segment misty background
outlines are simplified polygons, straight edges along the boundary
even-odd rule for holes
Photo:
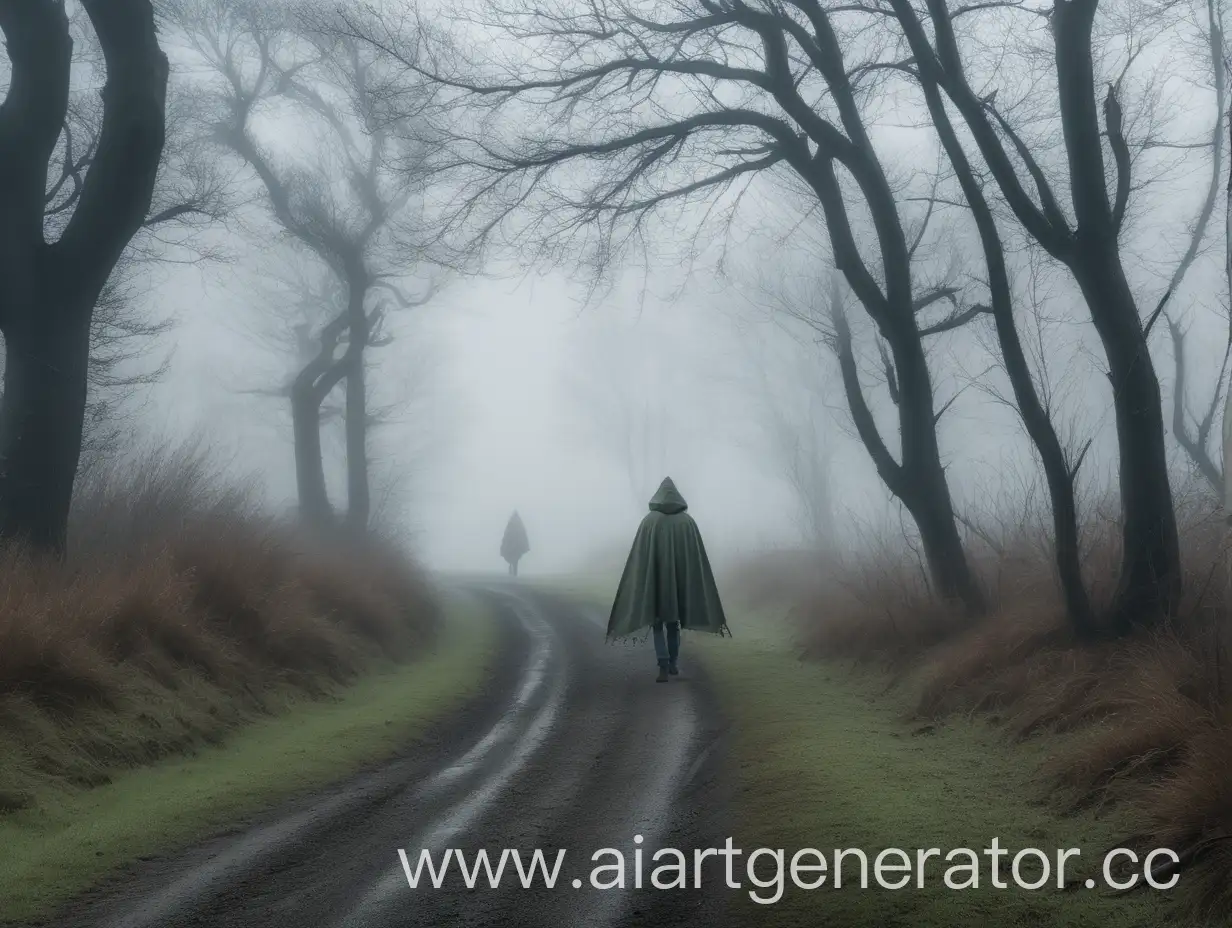
[[[583,275],[547,266],[526,267],[516,256],[493,249],[479,275],[449,274],[423,305],[389,315],[390,345],[369,352],[370,382],[390,414],[370,435],[374,496],[386,527],[411,540],[428,565],[448,569],[496,569],[501,529],[514,508],[526,521],[532,550],[523,567],[533,573],[575,569],[618,561],[659,479],[675,478],[720,561],[762,549],[827,545],[835,556],[879,534],[911,534],[910,519],[890,496],[854,435],[831,352],[810,328],[782,311],[785,285],[802,294],[823,289],[827,273],[813,237],[785,244],[784,231],[821,220],[791,211],[800,200],[772,171],[751,184],[753,207],[700,245],[689,231],[704,223],[702,209],[689,206],[654,241],[653,261],[625,263],[609,289],[596,295]],[[141,303],[151,318],[173,322],[151,352],[171,352],[165,378],[134,395],[145,430],[176,441],[202,437],[237,476],[251,477],[268,503],[289,510],[296,500],[289,413],[273,389],[291,373],[277,324],[261,331],[261,307],[278,302],[279,245],[260,246],[260,222],[249,218],[210,232],[227,259],[152,267]],[[991,324],[979,321],[934,340],[929,347],[943,455],[960,515],[972,519],[1001,507],[1018,510],[1038,487],[1037,465],[1000,376]],[[1029,294],[1038,336],[1035,353],[1056,396],[1057,426],[1072,448],[1091,442],[1079,479],[1084,505],[1095,505],[1116,479],[1112,401],[1094,332],[1073,282],[1038,260],[1009,230],[1017,297]],[[1155,159],[1135,196],[1124,245],[1130,277],[1145,306],[1154,304],[1184,249],[1204,192],[1210,152],[1180,146]],[[1187,343],[1196,397],[1215,379],[1226,339],[1223,222],[1212,222],[1196,261],[1168,306],[1192,333]],[[1152,117],[1169,139],[1200,139],[1210,128],[1214,99],[1201,74],[1200,41],[1178,32],[1182,55],[1166,41],[1152,47]],[[874,132],[882,158],[909,178],[913,168],[938,160],[931,129],[912,127],[889,97]],[[940,220],[929,260],[961,283],[979,266],[978,241],[965,217]],[[864,375],[886,435],[894,432],[867,318],[853,311]],[[341,430],[327,427],[325,459],[331,495],[344,495]],[[1162,324],[1152,334],[1168,410],[1171,367]],[[295,148],[297,131],[280,120],[261,129],[279,147]],[[1187,476],[1187,465],[1170,442],[1178,482]],[[187,58],[171,45],[173,82]]]

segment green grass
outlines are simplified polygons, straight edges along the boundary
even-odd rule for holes
[[[1033,774],[1049,750],[1050,738],[1011,745],[987,723],[962,720],[927,729],[905,721],[908,699],[877,673],[798,660],[778,620],[734,616],[734,640],[690,640],[713,678],[725,712],[733,726],[734,836],[737,846],[783,848],[788,859],[799,848],[818,848],[832,864],[834,848],[862,848],[870,857],[870,889],[822,887],[811,891],[788,887],[781,902],[760,906],[748,900],[747,889],[733,893],[733,904],[753,924],[768,926],[830,925],[857,928],[954,928],[958,926],[1084,926],[1111,928],[1180,924],[1158,892],[1148,890],[1114,899],[1100,889],[1060,892],[1053,881],[1038,891],[987,888],[989,859],[982,853],[994,836],[1011,852],[1000,868],[1005,881],[1011,856],[1022,848],[1081,848],[1083,855],[1066,867],[1069,877],[1098,876],[1098,861],[1124,831],[1115,818],[1061,815],[1042,795]],[[905,849],[915,861],[915,849],[967,847],[981,854],[981,888],[961,891],[944,887],[945,860],[930,860],[924,888],[889,890],[878,887],[871,869],[877,851],[889,847]],[[848,857],[843,874],[859,879],[858,864]]]
[[[551,593],[588,605],[609,605],[619,583],[620,573],[593,572],[584,574],[552,574],[527,578],[525,582]]]
[[[1067,815],[1042,790],[1035,771],[1063,739],[1052,735],[1014,744],[984,721],[960,719],[929,728],[906,721],[913,701],[907,688],[890,689],[888,676],[873,670],[799,660],[782,607],[748,610],[734,596],[728,606],[734,639],[688,636],[684,646],[701,660],[712,679],[733,735],[729,772],[734,782],[730,833],[738,848],[783,848],[787,862],[799,848],[817,848],[832,865],[835,848],[862,848],[870,859],[870,888],[858,888],[859,867],[851,857],[844,862],[845,887],[799,890],[788,884],[780,902],[761,906],[748,899],[752,889],[765,899],[775,891],[753,888],[740,861],[735,871],[745,886],[730,898],[743,923],[771,928],[945,928],[1019,926],[1034,928],[1141,928],[1186,925],[1162,893],[1149,890],[1112,898],[1102,888],[1059,891],[1052,880],[1040,890],[990,888],[987,848],[994,836],[1011,854],[1000,864],[1001,880],[1008,881],[1009,860],[1021,848],[1034,847],[1054,855],[1058,849],[1079,848],[1083,855],[1066,863],[1069,879],[1099,878],[1099,860],[1128,830],[1116,813]],[[879,850],[892,847],[907,850],[914,864],[915,850],[970,848],[980,856],[979,889],[955,890],[944,886],[945,860],[930,858],[924,886],[891,890],[878,887],[871,866]],[[611,584],[593,577],[551,579],[545,586],[581,602],[604,602]],[[758,874],[773,875],[774,862],[763,859]]]
[[[404,750],[429,724],[455,708],[478,689],[494,655],[496,638],[490,616],[470,600],[451,604],[442,636],[430,654],[409,663],[377,670],[326,700],[297,699],[278,715],[243,727],[219,745],[199,751],[195,756],[124,772],[102,787],[42,798],[35,806],[0,818],[0,922],[20,921],[43,915],[119,867],[145,856],[167,852],[238,823],[277,800],[326,785]]]

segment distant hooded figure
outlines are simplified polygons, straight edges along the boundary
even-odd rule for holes
[[[530,550],[526,531],[523,523],[516,509],[507,523],[502,540],[500,550],[501,557],[508,563],[510,576],[516,576],[518,561]]]
[[[670,478],[665,478],[648,505],[650,510],[640,523],[616,593],[607,628],[607,640],[633,635],[647,626],[652,628],[656,656],[659,667],[658,682],[667,682],[669,675],[676,675],[681,629],[730,635],[723,609],[698,526],[687,511],[687,504]]]

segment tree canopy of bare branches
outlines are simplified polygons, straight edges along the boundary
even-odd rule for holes
[[[323,403],[336,387],[345,384],[347,491],[346,523],[359,530],[368,525],[371,509],[368,452],[369,413],[365,383],[365,351],[383,344],[382,324],[387,311],[417,307],[431,297],[436,279],[425,280],[423,204],[428,163],[440,145],[428,129],[421,101],[391,123],[378,116],[376,102],[386,81],[380,61],[367,45],[331,31],[312,9],[237,0],[178,0],[167,5],[169,21],[210,73],[206,114],[215,143],[247,167],[260,187],[266,211],[284,235],[327,267],[337,287],[327,287],[300,340],[302,363],[289,388],[295,437],[295,460],[301,512],[310,522],[332,525],[336,518],[326,490],[320,435]],[[265,121],[304,142],[278,148],[261,133]]]
[[[1135,41],[1118,74],[1109,75],[1101,106],[1096,90],[1099,79],[1098,0],[1063,0],[1041,10],[1013,3],[987,5],[987,10],[950,6],[946,0],[927,0],[923,12],[906,0],[891,0],[871,7],[875,16],[893,15],[909,45],[911,68],[926,88],[939,88],[959,113],[999,191],[1025,232],[1073,275],[1104,348],[1116,419],[1122,515],[1122,566],[1112,609],[1114,624],[1122,630],[1172,611],[1182,590],[1179,543],[1168,470],[1160,389],[1147,342],[1150,327],[1166,304],[1167,290],[1153,313],[1143,318],[1127,273],[1120,243],[1133,198],[1135,157],[1123,102],[1126,78],[1143,45]],[[1065,161],[1060,184],[1053,182],[1044,157],[1013,118],[1013,101],[996,102],[996,94],[976,90],[971,83],[968,45],[984,14],[1021,17],[1024,32],[1045,22],[1051,47],[1044,54]],[[1149,136],[1139,141],[1139,151],[1152,142]],[[1067,192],[1071,209],[1061,206]]]
[[[1032,369],[1015,325],[1005,238],[1041,248],[1072,279],[1102,346],[1116,426],[1122,513],[1122,563],[1110,617],[1120,630],[1171,612],[1182,589],[1178,537],[1168,471],[1160,387],[1148,346],[1150,330],[1200,248],[1214,202],[1208,196],[1169,284],[1146,300],[1128,270],[1122,241],[1159,154],[1208,145],[1171,140],[1159,88],[1142,75],[1160,43],[1197,32],[1215,73],[1216,107],[1223,116],[1222,30],[1215,6],[1070,0],[951,5],[946,0],[846,2],[839,0],[623,0],[599,4],[553,0],[461,5],[451,32],[418,18],[408,42],[405,22],[376,7],[342,11],[343,29],[478,113],[470,130],[456,132],[454,168],[469,192],[452,218],[458,228],[484,239],[504,231],[537,245],[534,257],[581,256],[583,266],[602,272],[636,249],[651,254],[664,227],[732,228],[745,202],[767,196],[765,177],[795,177],[794,189],[825,222],[828,252],[817,263],[834,265],[877,328],[884,380],[897,411],[898,449],[882,435],[866,401],[845,317],[835,313],[830,328],[853,422],[883,481],[915,517],[936,587],[978,611],[982,603],[957,531],[937,437],[935,407],[926,343],[983,315],[991,318],[1018,411],[1043,464],[1053,503],[1057,564],[1068,608],[1080,630],[1094,624],[1079,565],[1074,478],[1085,453],[1065,450],[1052,422],[1044,385]],[[931,221],[944,205],[966,210],[984,252],[987,298],[974,298],[919,252]],[[910,150],[899,130],[940,143],[944,167],[921,192],[921,172],[888,156]],[[1212,416],[1197,421],[1194,442],[1206,442]],[[1023,39],[1021,49],[1008,50],[1010,34]],[[941,174],[957,191],[938,190]]]
[[[476,131],[455,136],[455,151],[476,196],[531,215],[519,222],[517,234],[588,251],[601,269],[641,236],[652,216],[697,207],[735,209],[756,174],[773,168],[793,171],[825,219],[834,263],[880,330],[897,385],[898,453],[893,452],[869,412],[857,375],[842,378],[857,430],[883,481],[913,514],[938,592],[978,612],[985,605],[958,532],[937,438],[937,416],[923,339],[957,322],[921,319],[948,302],[954,291],[915,271],[908,219],[870,131],[869,99],[859,84],[870,72],[864,59],[851,61],[841,27],[818,5],[690,0],[671,4],[591,4],[523,2],[472,16],[471,26],[494,23],[512,44],[518,58],[480,69],[446,71],[438,56],[401,41],[395,28],[377,12],[343,16],[350,33],[488,112]],[[871,256],[858,245],[855,225],[866,217],[877,247]],[[477,223],[480,235],[495,228],[491,219]]]

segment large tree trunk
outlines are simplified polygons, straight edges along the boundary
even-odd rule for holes
[[[349,360],[346,378],[346,412],[345,421],[347,460],[348,502],[347,521],[351,528],[362,532],[368,527],[371,506],[367,448],[367,414],[364,354],[363,350],[357,350]]]
[[[6,333],[6,359],[0,427],[0,535],[63,555],[66,549],[69,512],[81,449],[87,394],[90,306],[59,313],[60,306],[46,306],[44,311],[30,314]]]
[[[957,526],[951,497],[938,444],[931,381],[922,344],[917,334],[893,346],[898,385],[899,422],[902,445],[901,479],[903,483],[901,497],[916,521],[929,569],[943,597],[961,601],[972,614],[982,612],[986,606],[984,596],[971,570]]]
[[[0,481],[0,537],[20,540],[61,555],[65,553],[69,509],[80,455],[86,403],[90,323],[94,305],[123,251],[147,218],[164,142],[168,62],[159,47],[150,0],[81,0],[101,45],[106,68],[101,130],[70,221],[54,245],[44,240],[44,190],[68,106],[72,45],[63,4],[50,0],[0,1],[0,23],[12,68],[0,117],[0,323],[6,342],[5,392],[0,411],[0,453],[3,457]]]
[[[1118,433],[1123,531],[1122,570],[1112,604],[1112,623],[1122,631],[1140,622],[1154,622],[1173,612],[1179,602],[1182,584],[1178,535],[1168,472],[1161,394],[1142,323],[1121,262],[1118,239],[1131,189],[1131,156],[1122,132],[1123,114],[1112,85],[1104,101],[1104,123],[1117,168],[1115,201],[1109,200],[1095,90],[1091,45],[1097,0],[1057,4],[1054,27],[1059,98],[1071,180],[1070,191],[1077,223],[1068,263],[1085,298],[1108,361]]]
[[[857,246],[835,166],[837,156],[821,148],[809,157],[806,146],[792,154],[795,167],[816,193],[824,212],[835,264],[889,345],[894,361],[886,372],[898,380],[891,393],[897,406],[902,462],[896,461],[881,437],[860,389],[849,329],[837,289],[831,294],[831,308],[845,389],[856,428],[883,481],[917,521],[932,576],[940,596],[961,601],[969,615],[981,614],[987,602],[972,572],[958,530],[937,440],[933,390],[916,312],[917,306],[912,284],[911,255],[892,190],[860,119],[853,91],[842,68],[842,57],[836,36],[828,31],[825,52],[833,61],[827,77],[854,145],[844,149],[842,163],[859,185],[875,227],[884,270],[884,289],[870,270]]]
[[[960,534],[957,530],[953,508],[948,492],[941,496],[936,495],[935,488],[946,486],[943,473],[939,477],[929,469],[923,469],[916,484],[913,474],[905,474],[911,482],[903,500],[917,525],[929,572],[941,597],[962,603],[970,614],[979,614],[986,606],[984,596],[970,569]]]
[[[940,597],[961,602],[968,614],[978,614],[986,608],[986,600],[971,570],[957,527],[951,498],[936,440],[931,384],[921,343],[907,339],[895,356],[899,363],[897,385],[892,394],[897,405],[902,449],[902,463],[896,462],[883,442],[860,384],[850,329],[837,289],[831,293],[831,316],[835,333],[835,347],[845,392],[854,425],[879,474],[891,493],[903,503],[916,522],[931,578]]]
[[[321,407],[325,399],[346,373],[345,359],[335,359],[335,353],[341,336],[348,326],[348,316],[344,311],[323,327],[318,337],[318,354],[303,367],[293,382],[290,392],[298,498],[301,515],[310,524],[318,528],[329,528],[335,524],[335,513],[329,501],[324,470],[321,435]]]
[[[1130,288],[1114,244],[1098,243],[1080,245],[1073,268],[1107,355],[1117,428],[1123,527],[1122,567],[1112,606],[1113,624],[1122,632],[1139,623],[1152,622],[1174,610],[1179,602],[1182,582],[1178,534],[1167,468],[1165,433],[1159,385]]]
[[[1040,397],[1015,324],[1011,287],[1002,243],[992,212],[946,110],[934,72],[926,65],[920,72],[919,77],[936,130],[962,188],[978,230],[988,273],[992,315],[1003,361],[1023,424],[1041,459],[1049,491],[1054,531],[1054,557],[1060,586],[1069,622],[1080,637],[1087,638],[1094,634],[1095,622],[1081,567],[1074,475],[1047,409]]]
[[[1122,131],[1124,120],[1116,85],[1108,85],[1101,127],[1096,97],[1092,39],[1098,0],[1059,1],[1051,10],[1061,127],[1068,163],[1068,187],[1077,226],[1073,229],[1035,156],[987,98],[978,96],[967,82],[948,0],[926,0],[934,35],[931,40],[908,0],[890,0],[898,20],[905,30],[920,74],[943,87],[963,117],[1002,194],[1028,234],[1071,271],[1079,285],[1107,353],[1119,442],[1123,553],[1122,571],[1112,605],[1112,623],[1122,631],[1139,621],[1155,620],[1175,608],[1181,592],[1179,545],[1167,469],[1160,392],[1141,321],[1120,260],[1118,241],[1132,190],[1132,153]],[[1104,152],[1105,138],[1115,160],[1115,194],[1110,198]],[[1007,138],[1016,153],[1012,159],[1004,146]]]
[[[362,267],[348,268],[349,306],[321,330],[319,354],[297,374],[291,393],[298,495],[301,512],[307,521],[319,527],[332,527],[337,524],[336,515],[329,501],[324,472],[321,437],[321,406],[332,390],[345,380],[346,389],[345,435],[348,502],[344,523],[359,532],[366,530],[370,516],[370,493],[366,442],[367,432],[367,410],[364,374],[364,351],[367,345],[371,323],[363,310],[368,278]],[[334,356],[343,332],[348,336],[347,347],[341,359]]]
[[[314,382],[298,378],[292,388],[291,402],[296,479],[300,514],[307,523],[318,528],[329,528],[334,522],[334,511],[329,501],[324,469],[321,436],[321,398]]]

